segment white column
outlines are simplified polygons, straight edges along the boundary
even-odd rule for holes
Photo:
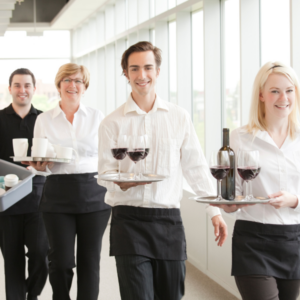
[[[161,49],[162,51],[162,63],[159,78],[158,78],[156,90],[158,95],[163,99],[167,101],[169,100],[169,60],[168,55],[169,51],[168,34],[168,22],[157,22],[155,25],[155,46]]]
[[[103,12],[99,12],[97,15],[96,20],[96,24],[97,40],[97,44],[102,44],[105,40],[105,14]]]
[[[298,0],[290,0],[291,23],[291,64],[300,79],[300,37],[299,33],[300,25],[300,1]]]
[[[168,1],[166,0],[155,0],[155,15],[158,15],[166,11],[167,9],[168,11]]]
[[[205,152],[208,159],[213,150],[219,150],[221,143],[221,129],[222,125],[221,118],[221,75],[221,55],[220,48],[221,50],[220,37],[220,0],[204,0],[204,4],[203,8],[204,14],[204,90],[205,112]]]
[[[138,41],[150,41],[150,34],[149,29],[142,29],[138,31]]]
[[[126,87],[127,81],[126,77],[122,75],[121,61],[122,57],[123,54],[126,49],[126,41],[125,39],[121,39],[116,42],[116,57],[115,61],[116,61],[115,67],[116,81],[116,107],[118,107],[121,105],[126,101],[127,97],[127,92]]]
[[[97,52],[95,51],[89,55],[90,57],[89,69],[90,73],[90,85],[88,89],[89,95],[89,101],[88,106],[95,108],[98,108],[98,105],[99,99],[96,98],[98,98],[97,89],[98,84],[97,83],[97,70],[98,66],[97,59]]]
[[[102,48],[101,49],[97,51],[97,108],[101,110],[105,115],[107,115],[106,106],[106,67],[105,60],[106,62],[105,54],[105,50],[106,49]]]
[[[90,29],[89,38],[91,41],[91,45],[89,45],[93,48],[95,48],[97,45],[97,26],[96,19],[95,17],[91,19],[90,24]]]
[[[114,43],[112,43],[106,46],[106,58],[105,62],[106,68],[106,113],[108,114],[115,110],[116,106],[115,89],[115,47]]]
[[[126,4],[125,0],[116,0],[115,7],[115,28],[116,34],[118,34],[126,30]]]
[[[128,39],[128,47],[130,47],[132,45],[136,44],[138,41],[138,37],[137,32],[132,32],[134,33],[129,34]]]
[[[248,123],[253,83],[256,75],[260,67],[260,0],[240,0],[240,52],[241,84],[240,88],[241,110],[241,124],[244,125]]]
[[[115,18],[114,11],[114,6],[112,5],[107,5],[105,9],[105,40],[107,40],[114,37],[115,33],[115,29],[114,24],[115,26],[114,16]]]
[[[177,37],[176,41],[177,45],[177,100],[178,105],[186,109],[192,117],[192,60],[191,56],[192,52],[191,37],[191,12],[177,12],[176,25]]]
[[[150,0],[138,0],[138,22],[139,24],[143,22],[148,20],[150,17]]]
[[[138,22],[138,5],[137,0],[128,0],[128,28],[130,28],[136,26]]]

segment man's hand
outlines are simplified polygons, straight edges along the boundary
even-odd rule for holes
[[[212,218],[212,223],[214,227],[214,232],[216,237],[215,241],[219,243],[217,245],[221,247],[224,243],[226,239],[228,234],[227,230],[227,226],[221,215],[217,215]]]
[[[116,184],[120,187],[122,191],[126,191],[130,188],[135,187],[140,185],[144,185],[149,184],[151,183],[146,183],[130,182],[121,182],[123,183],[113,182]]]
[[[34,168],[35,170],[44,172],[45,170],[46,172],[46,167],[48,164],[48,168],[51,169],[53,167],[54,163],[52,162],[41,162],[25,161],[20,162],[25,165],[28,165]]]
[[[279,191],[279,192],[269,195],[268,194],[269,198],[276,198],[269,201],[270,206],[271,205],[277,209],[284,207],[296,208],[298,204],[298,200],[297,196],[289,193],[285,191]]]
[[[256,205],[254,204],[241,204],[237,205],[233,204],[232,205],[222,204],[209,204],[212,206],[217,207],[222,209],[227,213],[231,213],[235,212],[240,208],[246,207],[249,206]]]

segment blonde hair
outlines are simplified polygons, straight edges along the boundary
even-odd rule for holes
[[[292,139],[295,137],[295,132],[299,126],[298,117],[300,113],[300,96],[299,81],[297,76],[295,72],[291,67],[287,66],[282,63],[278,62],[268,62],[263,66],[262,66],[257,75],[254,82],[252,96],[250,112],[249,121],[247,127],[248,132],[255,135],[259,130],[263,131],[267,131],[267,126],[265,118],[265,107],[264,102],[260,101],[259,97],[261,93],[270,74],[281,74],[287,77],[291,83],[295,86],[295,100],[293,109],[289,116],[289,134]]]
[[[63,79],[64,78],[71,75],[81,72],[83,76],[84,86],[85,84],[86,90],[89,86],[90,76],[90,74],[88,70],[85,66],[76,64],[74,63],[69,63],[62,65],[59,69],[57,75],[56,73],[55,84],[57,89],[61,88],[60,87],[60,84]]]

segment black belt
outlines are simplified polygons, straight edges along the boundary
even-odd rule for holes
[[[97,184],[97,180],[93,177],[98,173],[85,173],[83,174],[66,174],[52,175],[48,176],[45,184],[42,198],[40,208],[42,212],[65,213],[85,213],[108,209],[111,207],[104,202],[106,190],[107,189]]]
[[[292,225],[281,225],[265,224],[247,221],[239,220],[235,223],[232,246],[232,276],[251,275],[260,275],[271,276],[284,279],[300,279],[300,224]]]
[[[112,215],[110,239],[110,256],[127,255],[140,255],[156,259],[169,260],[186,260],[186,243],[184,229],[179,209],[167,209],[149,208],[125,206],[117,206],[112,208]]]

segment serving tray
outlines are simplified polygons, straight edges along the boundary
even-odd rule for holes
[[[195,197],[191,197],[188,199],[195,200],[196,200],[196,202],[208,204],[214,204],[219,205],[217,204],[236,205],[255,204],[260,204],[267,203],[272,199],[265,197],[254,197],[253,200],[247,201],[243,199],[246,197],[242,196],[237,196],[234,201],[226,200],[219,201],[215,198],[217,198],[217,196],[207,196],[203,197],[197,196]]]
[[[121,173],[121,179],[118,179],[118,173],[106,173],[108,174],[97,175],[94,177],[105,181],[122,183],[127,182],[146,183],[158,182],[163,180],[167,178],[167,177],[162,175],[149,173],[144,173],[143,172],[142,177],[140,180],[138,175],[136,176],[137,178],[138,179],[134,180],[134,173]]]
[[[70,163],[71,159],[62,158],[58,158],[42,157],[17,157],[11,156],[15,162],[27,161],[31,161],[38,162],[38,161],[42,162],[46,161],[47,162],[53,162],[66,163]]]

